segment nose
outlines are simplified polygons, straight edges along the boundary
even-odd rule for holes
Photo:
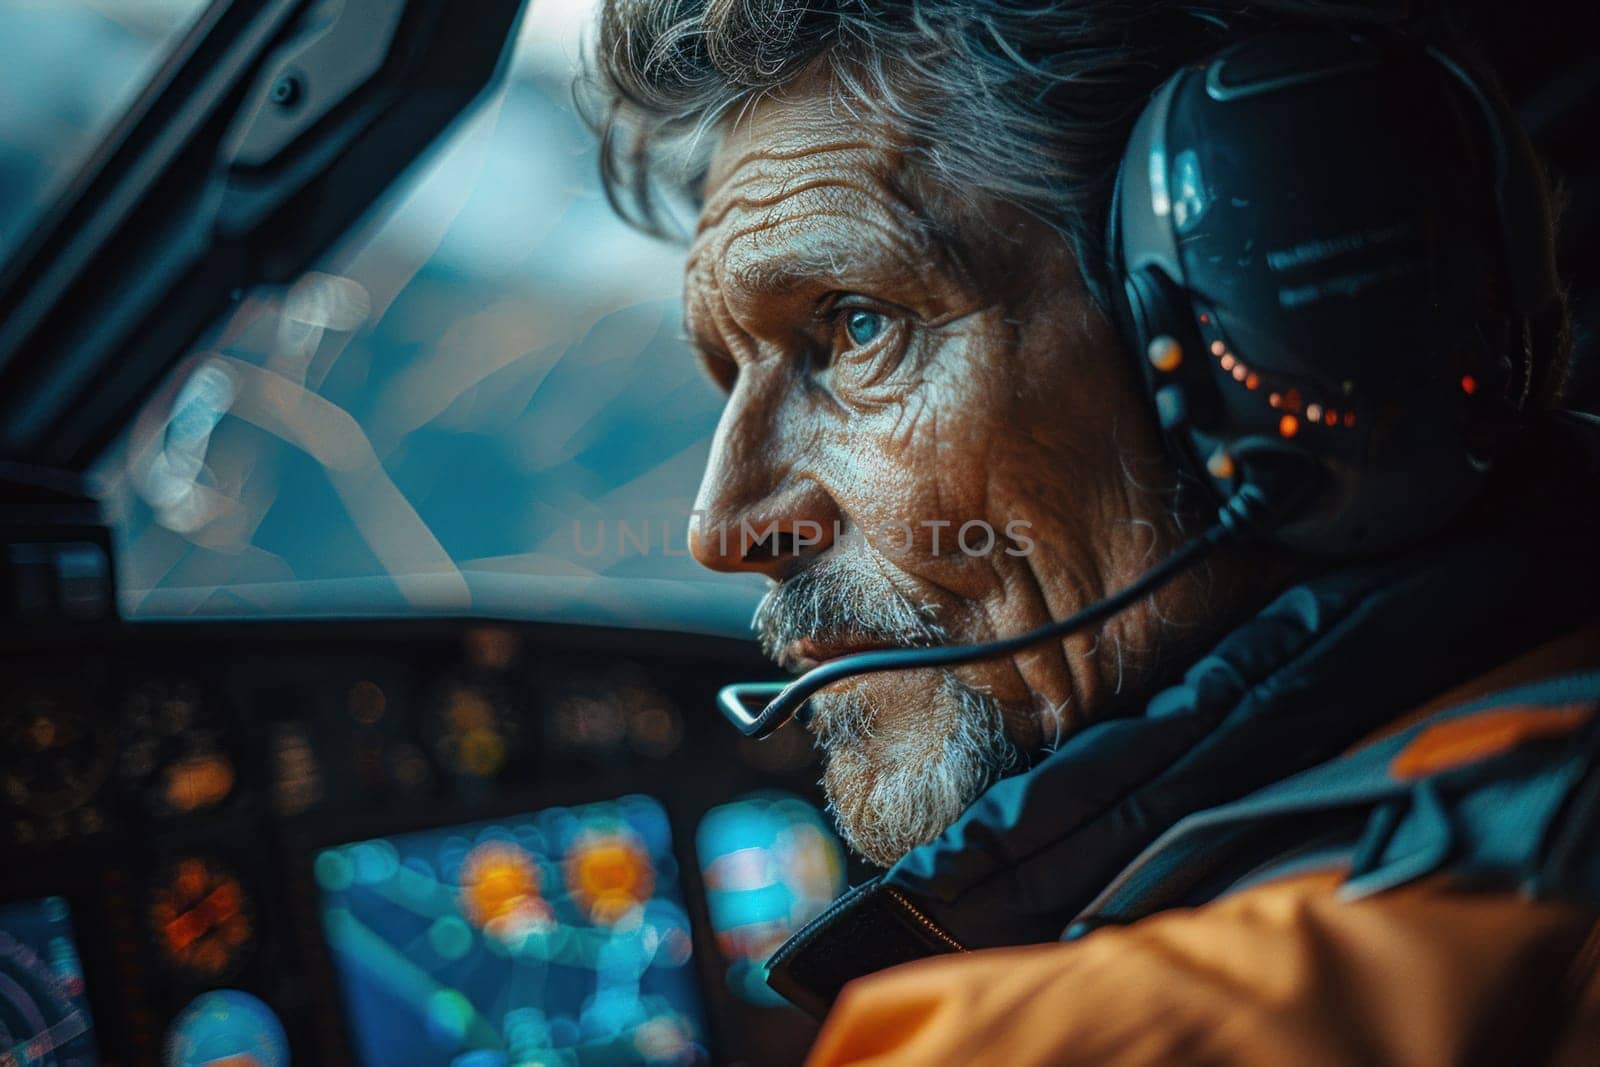
[[[779,581],[834,545],[841,517],[834,498],[817,478],[804,473],[807,459],[771,403],[763,405],[756,390],[740,381],[723,412],[700,487],[689,535],[689,549],[700,564],[715,571],[758,573]]]

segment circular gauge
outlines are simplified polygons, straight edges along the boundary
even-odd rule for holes
[[[61,680],[38,680],[28,684],[0,709],[0,789],[8,802],[34,815],[47,817],[63,815],[81,807],[97,793],[111,772],[113,736],[110,731],[97,729],[92,719],[89,696],[80,686]]]
[[[208,858],[187,857],[166,868],[153,883],[148,912],[150,931],[161,957],[177,972],[199,980],[214,981],[236,973],[254,947],[256,928],[255,909],[237,874],[227,865]]]
[[[615,701],[625,709],[629,744],[637,753],[652,758],[666,758],[677,750],[683,739],[683,725],[679,713],[664,693],[644,677],[642,672],[637,672],[637,676],[625,681],[617,687]]]
[[[520,703],[515,700],[508,686],[497,682],[451,681],[442,686],[431,705],[426,720],[427,740],[435,755],[450,773],[465,778],[493,778],[506,768],[523,747],[526,735]]]
[[[187,677],[150,678],[134,686],[123,698],[121,709],[123,743],[118,765],[119,777],[151,815],[164,816],[188,814],[213,809],[232,793],[235,782],[235,764],[228,750],[226,725],[214,705],[207,701],[202,683]]]
[[[89,1014],[82,1000],[81,977],[66,978],[31,946],[0,929],[0,1063],[20,1062],[37,1067],[91,1067],[98,1062]],[[23,1055],[19,1061],[9,1058],[19,1052]]]
[[[612,925],[635,908],[651,898],[655,883],[654,865],[646,847],[632,832],[622,829],[591,828],[580,833],[564,863],[567,886],[573,898],[593,922],[599,925]]]
[[[670,700],[641,669],[625,664],[603,679],[587,678],[571,686],[554,699],[545,721],[551,746],[561,752],[603,762],[623,755],[625,747],[642,756],[659,759],[672,755],[681,745],[684,734],[682,718]]]
[[[287,1035],[276,1013],[261,999],[243,991],[226,989],[207,992],[194,999],[174,1021],[169,1031],[163,1057],[164,1067],[205,1067],[209,1065],[236,1064],[254,1067],[287,1067],[290,1061]]]
[[[396,791],[403,793],[422,791],[431,783],[433,770],[421,746],[403,738],[404,723],[410,717],[392,714],[389,696],[378,683],[370,679],[362,679],[351,685],[345,694],[345,709],[354,727],[349,736],[349,749],[356,781],[369,793]]]

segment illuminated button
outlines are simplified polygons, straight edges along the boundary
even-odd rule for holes
[[[1219,357],[1223,355],[1225,351],[1225,346],[1223,341],[1219,339],[1211,342],[1210,347],[1212,354]]]
[[[1164,430],[1171,430],[1184,424],[1188,417],[1187,403],[1180,387],[1175,384],[1170,384],[1157,391],[1155,398],[1159,422]]]
[[[1475,394],[1477,387],[1477,383],[1475,378],[1470,374],[1462,377],[1461,382],[1461,389],[1469,396]]]
[[[567,886],[574,899],[597,925],[613,925],[634,907],[649,899],[654,889],[655,874],[652,860],[640,843],[625,833],[591,830],[580,835],[565,863]]]
[[[236,874],[216,861],[189,856],[165,871],[152,895],[148,916],[156,941],[169,963],[189,976],[210,980],[238,970],[255,942],[254,908]]]
[[[1236,473],[1236,465],[1232,456],[1225,448],[1218,447],[1207,460],[1207,471],[1211,476],[1220,480],[1232,479]]]
[[[219,754],[212,753],[190,757],[179,761],[168,768],[165,796],[166,803],[173,811],[183,813],[193,812],[216,805],[228,796],[234,785],[234,771],[231,761]]]
[[[1178,368],[1182,361],[1182,349],[1175,339],[1167,335],[1162,335],[1152,339],[1147,348],[1147,356],[1155,369],[1164,373],[1170,373]]]
[[[1311,403],[1306,406],[1305,413],[1308,420],[1313,423],[1321,422],[1323,415],[1323,409],[1321,405],[1316,403]]]
[[[175,1019],[169,1032],[162,1063],[167,1067],[288,1067],[290,1059],[287,1035],[277,1016],[267,1004],[253,995],[238,990],[224,989],[202,993]]]
[[[1280,419],[1279,426],[1279,433],[1285,438],[1291,438],[1297,435],[1300,427],[1299,420],[1296,416],[1287,414]]]
[[[541,898],[539,871],[531,855],[518,844],[496,840],[489,840],[475,846],[467,853],[462,863],[460,907],[468,922],[494,935],[548,923],[550,909]]]

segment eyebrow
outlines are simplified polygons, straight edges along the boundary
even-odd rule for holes
[[[886,268],[905,278],[919,278],[917,245],[903,232],[841,211],[814,211],[775,223],[766,222],[733,235],[721,250],[731,280],[744,292],[759,296],[786,295],[831,282],[848,287],[859,283],[864,273],[882,273]],[[791,223],[807,223],[809,231],[803,235],[782,234],[780,229]],[[852,233],[850,227],[873,229],[873,239],[862,242],[859,229]],[[760,242],[754,250],[748,250],[750,242]]]

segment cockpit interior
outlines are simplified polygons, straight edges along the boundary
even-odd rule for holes
[[[686,551],[689,515],[722,400],[682,346],[682,250],[630,230],[607,205],[580,91],[592,0],[0,0],[0,1064],[44,1065],[570,1065],[801,1062],[818,1025],[765,986],[770,952],[867,872],[835,834],[807,733],[742,738],[714,710],[724,684],[780,676],[749,635],[764,580],[702,571]],[[1502,22],[1503,75],[1544,153],[1572,161],[1573,247],[1593,239],[1593,57],[1539,23],[1486,3],[1479,17]],[[1600,316],[1592,258],[1572,263],[1579,319],[1591,338]]]

